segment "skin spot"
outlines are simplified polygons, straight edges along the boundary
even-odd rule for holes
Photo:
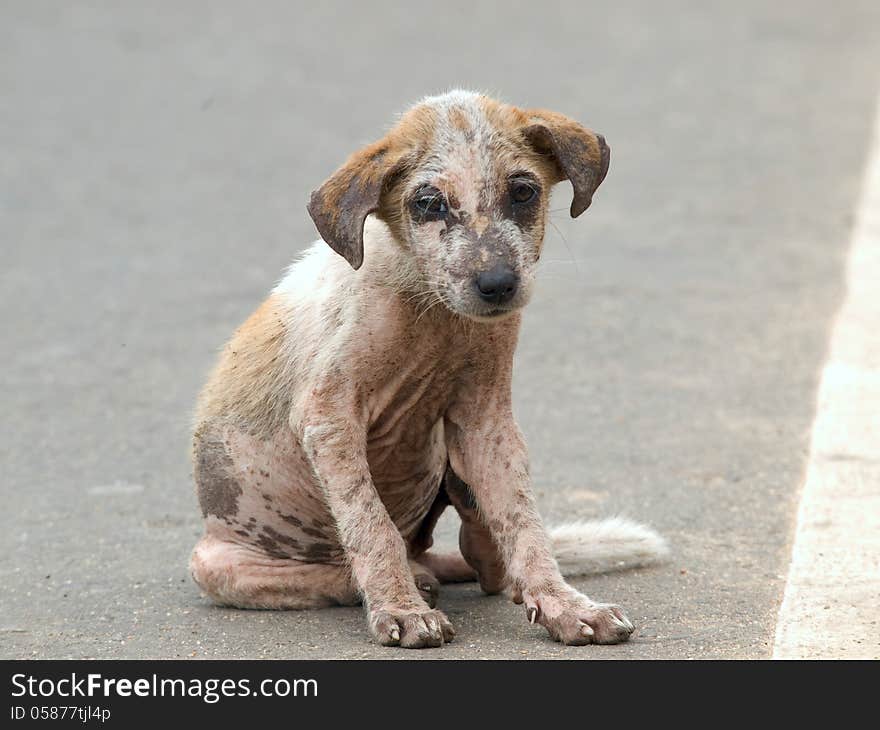
[[[313,543],[306,548],[304,555],[306,559],[318,562],[326,562],[335,557],[336,550],[332,545],[325,543]]]
[[[307,526],[302,526],[301,528],[302,532],[312,537],[320,539],[326,539],[326,536],[324,532]]]
[[[297,527],[302,526],[302,521],[295,516],[289,514],[285,514],[280,511],[277,511],[277,514],[286,522]]]
[[[280,548],[277,542],[275,542],[272,538],[265,534],[260,534],[256,540],[256,544],[270,557],[277,559],[289,559],[290,555],[282,550]]]
[[[355,501],[363,495],[367,485],[367,480],[364,478],[355,482],[345,490],[344,499],[349,502]]]
[[[298,550],[301,546],[301,543],[297,540],[281,533],[280,533],[269,526],[263,526],[263,532],[267,537],[273,541],[293,548]]]
[[[508,514],[508,524],[513,530],[517,530],[527,526],[529,521],[524,515],[518,512],[514,512]]]
[[[196,454],[194,469],[194,474],[197,487],[197,493],[203,516],[212,515],[226,522],[238,513],[238,500],[242,493],[242,489],[233,475],[234,465],[222,442],[217,440],[200,440],[197,435],[195,448]]]

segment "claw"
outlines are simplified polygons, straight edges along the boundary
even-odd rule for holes
[[[399,641],[400,637],[399,631],[397,627],[391,629],[390,634],[391,638],[395,641]]]
[[[580,629],[580,632],[583,636],[588,637],[594,635],[594,631],[588,624],[583,624]]]
[[[536,620],[537,614],[537,607],[530,607],[528,610],[528,618],[530,624],[534,624]]]

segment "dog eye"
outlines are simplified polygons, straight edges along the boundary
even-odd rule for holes
[[[535,189],[530,185],[524,182],[514,182],[510,188],[510,197],[512,202],[516,204],[524,204],[530,202],[536,195]]]
[[[421,210],[427,213],[441,214],[447,212],[447,206],[445,200],[439,195],[434,195],[432,196],[424,196],[418,200],[418,204]]]
[[[438,192],[419,195],[414,201],[413,205],[417,213],[422,216],[433,217],[438,217],[443,215],[448,212],[448,206],[442,194]]]

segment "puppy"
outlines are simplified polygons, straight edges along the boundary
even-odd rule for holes
[[[248,608],[297,609],[364,602],[370,633],[381,644],[415,648],[440,646],[454,637],[452,624],[435,606],[439,582],[478,580],[487,593],[509,590],[514,601],[525,605],[526,617],[566,644],[615,643],[628,639],[634,627],[618,606],[594,602],[567,584],[561,573],[585,573],[649,563],[664,555],[664,542],[647,528],[621,520],[571,525],[548,532],[543,528],[532,493],[526,445],[513,416],[511,401],[512,364],[523,308],[529,300],[541,251],[551,187],[566,179],[573,185],[572,217],[584,213],[608,170],[610,151],[603,138],[556,112],[518,109],[475,93],[457,91],[418,102],[383,139],[356,153],[312,195],[308,209],[323,239],[309,248],[225,348],[199,399],[194,437],[194,475],[206,531],[190,557],[193,579],[215,603]],[[460,555],[430,552],[436,519],[449,504],[461,515]]]

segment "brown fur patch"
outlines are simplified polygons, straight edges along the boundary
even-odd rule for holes
[[[574,195],[570,210],[571,217],[577,217],[590,206],[594,192],[603,181],[607,173],[610,161],[610,149],[603,137],[589,130],[564,115],[544,110],[533,110],[528,113],[533,123],[522,130],[524,137],[541,153],[551,156],[558,166],[560,180],[569,179],[573,187]]]
[[[268,438],[275,433],[288,417],[293,389],[286,365],[287,361],[282,351],[286,329],[284,323],[285,313],[279,298],[273,295],[269,297],[235,333],[223,350],[217,364],[199,398],[196,419],[199,424],[209,423],[216,427],[223,423],[228,423],[261,438]]]
[[[461,132],[466,132],[470,131],[470,123],[464,110],[459,107],[453,107],[449,112],[448,117],[450,124],[456,129]]]
[[[426,107],[417,107],[406,114],[386,137],[353,154],[322,186],[312,193],[308,210],[322,238],[355,269],[359,269],[363,261],[363,230],[366,217],[380,210],[383,191],[393,182],[393,178],[411,164],[420,149],[425,148],[433,133],[433,112]]]
[[[500,103],[487,97],[481,97],[481,107],[492,125],[501,131],[504,137],[520,142],[518,146],[533,150],[542,159],[545,177],[549,187],[565,179],[570,180],[575,191],[571,209],[571,217],[576,217],[589,207],[594,193],[606,176],[610,161],[610,149],[604,138],[563,114],[543,109],[521,109]]]

